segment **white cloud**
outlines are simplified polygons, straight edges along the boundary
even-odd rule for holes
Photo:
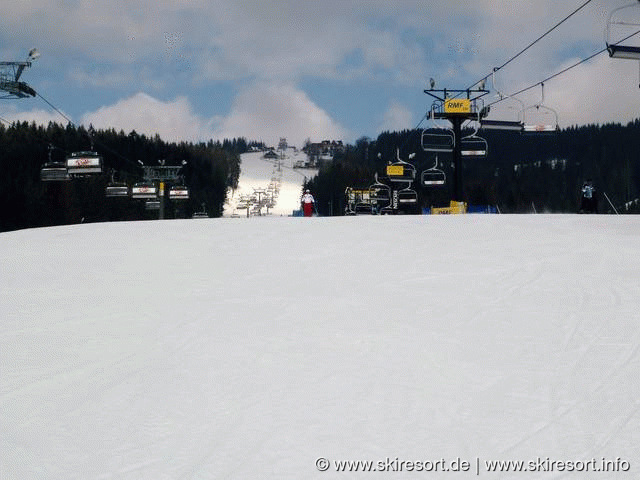
[[[23,122],[25,121],[30,123],[34,122],[38,125],[46,125],[50,122],[65,124],[66,122],[59,114],[54,112],[40,109],[34,109],[26,111],[18,111],[15,106],[12,105],[0,113],[0,116],[5,120],[12,122]]]
[[[378,132],[387,131],[400,131],[406,129],[410,129],[414,127],[413,123],[413,114],[411,110],[397,102],[392,102],[388,109],[384,114],[381,122],[378,126]]]
[[[84,114],[81,121],[85,126],[91,124],[98,129],[112,129],[128,131],[135,130],[139,133],[153,136],[157,134],[166,141],[205,141],[212,137],[213,132],[212,125],[213,120],[208,120],[195,114],[189,100],[185,97],[179,97],[172,101],[164,102],[154,98],[144,93],[138,93],[131,97],[121,100],[110,106],[101,107],[97,111]]]
[[[412,0],[326,0],[322,2],[291,0],[248,1],[214,0],[132,0],[123,4],[105,2],[40,0],[28,3],[10,0],[0,21],[2,61],[19,58],[35,45],[43,55],[26,80],[49,98],[66,98],[58,93],[79,86],[83,91],[60,107],[78,114],[86,109],[84,95],[129,98],[84,116],[83,121],[119,123],[113,127],[161,134],[169,139],[183,134],[185,139],[243,135],[272,141],[280,136],[299,137],[320,136],[348,138],[351,134],[308,98],[299,85],[320,81],[335,88],[337,103],[345,85],[376,84],[392,98],[403,98],[397,89],[421,91],[429,77],[437,78],[439,87],[464,88],[507,60],[575,8],[550,0],[530,0],[461,2]],[[604,30],[608,11],[630,0],[607,0],[607,5],[595,1],[499,73],[498,82],[508,94],[559,71],[570,57],[581,58],[604,46]],[[634,64],[606,67],[603,56],[549,83],[547,96],[559,106],[562,126],[565,120],[587,122],[627,117],[640,110],[638,100],[623,82]],[[225,82],[226,92],[250,84],[237,95],[227,118],[209,118],[194,113],[193,104],[202,112],[215,99],[191,96],[194,86],[211,92],[218,82]],[[364,129],[370,131],[378,126],[397,129],[409,116],[409,108],[382,102],[376,113],[363,120],[363,113],[353,110],[354,125],[369,123]],[[141,92],[175,100],[163,102],[134,92]],[[415,116],[430,102],[426,97],[423,105],[413,106]],[[597,81],[614,87],[592,88]],[[226,106],[233,101],[224,97]]]
[[[310,100],[305,93],[290,85],[256,84],[246,89],[237,96],[227,116],[206,118],[195,113],[187,97],[179,97],[172,101],[162,101],[142,92],[84,115],[81,121],[85,126],[90,124],[99,129],[113,128],[127,132],[133,130],[151,136],[158,135],[166,141],[205,141],[212,138],[217,139],[243,137],[252,140],[260,140],[274,146],[280,137],[287,137],[290,143],[301,146],[306,138],[317,139],[350,139],[350,133]]]
[[[593,123],[619,122],[624,123],[640,117],[640,109],[639,69],[638,62],[626,60],[612,59],[604,53],[590,62],[580,65],[563,76],[545,85],[545,101],[559,110],[561,127]],[[571,64],[576,62],[567,62]]]
[[[313,140],[330,139],[340,139],[351,140],[351,134],[334,120],[323,110],[311,101],[304,92],[291,85],[259,83],[248,88],[236,97],[230,113],[221,123],[218,137],[230,138],[242,136],[250,139],[261,140],[271,145],[275,145],[280,137],[286,137],[290,144],[301,146],[307,137]]]

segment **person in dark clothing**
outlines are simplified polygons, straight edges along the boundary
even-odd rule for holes
[[[586,180],[583,185],[581,192],[581,200],[580,213],[597,213],[597,206],[596,191],[591,180]]]

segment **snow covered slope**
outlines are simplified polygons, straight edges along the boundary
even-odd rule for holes
[[[238,188],[234,191],[229,192],[227,204],[225,203],[224,216],[230,216],[234,214],[246,216],[246,210],[237,210],[236,208],[242,196],[253,194],[255,189],[266,189],[273,178],[277,179],[279,190],[275,207],[269,210],[270,215],[281,216],[291,215],[293,211],[300,208],[300,200],[302,192],[302,186],[306,177],[312,177],[318,174],[316,170],[292,168],[296,161],[302,161],[306,159],[306,154],[292,149],[287,149],[279,170],[275,161],[263,158],[264,152],[254,152],[241,154],[241,173]],[[261,212],[266,215],[266,208]]]
[[[393,478],[473,478],[478,470],[481,478],[637,478],[640,473],[640,217],[628,216],[453,216],[226,219],[97,224],[0,233],[0,470],[2,479],[296,479],[369,478],[372,473],[338,473],[334,461],[373,460],[375,468],[391,470],[406,461],[423,462],[470,462],[467,473],[409,473],[386,474]],[[588,472],[489,473],[485,461],[593,462]],[[626,475],[590,471],[604,459],[630,471]]]

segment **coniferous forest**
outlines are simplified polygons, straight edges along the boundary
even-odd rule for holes
[[[553,134],[524,135],[517,132],[481,131],[480,135],[488,141],[488,156],[483,159],[464,159],[463,182],[464,200],[471,205],[492,205],[503,213],[577,213],[580,206],[581,186],[590,179],[595,187],[599,213],[614,212],[607,197],[619,213],[640,213],[640,128],[640,119],[626,125],[614,124],[571,127]],[[423,152],[421,145],[421,130],[384,132],[374,140],[364,137],[348,146],[344,154],[323,166],[318,176],[308,182],[307,186],[314,193],[320,215],[342,215],[345,207],[344,191],[347,187],[366,188],[374,182],[374,173],[384,177],[387,161],[396,159],[396,149],[400,149],[400,158],[406,160],[411,152],[417,154],[411,162],[417,167],[417,179],[413,186],[419,196],[419,204],[422,208],[447,206],[453,195],[453,172],[451,154],[438,154],[438,168],[446,172],[447,182],[443,187],[420,187],[420,172],[434,166],[434,154]]]
[[[205,208],[210,217],[222,215],[227,187],[237,185],[240,169],[240,154],[248,148],[245,139],[226,140],[222,142],[194,143],[166,143],[158,137],[150,138],[135,132],[95,131],[69,125],[65,127],[52,122],[46,127],[24,122],[5,126],[0,123],[0,231],[36,227],[90,222],[151,219],[158,218],[158,211],[147,211],[144,201],[127,198],[105,198],[106,186],[113,180],[132,184],[142,180],[143,171],[138,161],[148,166],[163,161],[166,166],[178,166],[186,162],[180,171],[189,190],[189,200],[166,203],[165,218],[190,218],[192,214]],[[66,156],[73,152],[88,151],[92,148],[104,158],[103,174],[84,176],[67,181],[40,181],[40,170],[46,162],[64,163]]]
[[[133,132],[91,131],[81,127],[51,123],[47,127],[25,122],[0,127],[0,231],[87,222],[158,219],[158,211],[147,211],[143,201],[126,198],[106,198],[105,189],[112,179],[132,184],[143,179],[138,159],[146,165],[156,165],[160,159],[167,165],[184,165],[182,172],[190,193],[189,201],[167,202],[165,218],[187,218],[204,207],[210,217],[221,216],[228,187],[237,187],[240,170],[240,156],[250,145],[244,138],[204,143],[170,143]],[[488,156],[483,159],[464,160],[463,188],[465,199],[470,205],[494,205],[503,213],[576,213],[580,204],[580,190],[584,181],[591,180],[595,186],[599,213],[611,213],[614,207],[621,213],[640,213],[640,119],[626,125],[614,124],[571,127],[551,135],[522,135],[518,133],[489,131],[481,133],[488,143]],[[400,149],[400,157],[406,160],[411,152],[417,154],[411,162],[417,167],[418,177],[414,185],[422,208],[446,206],[453,197],[453,182],[448,180],[444,186],[428,188],[419,185],[420,172],[434,166],[434,155],[421,150],[421,130],[384,132],[374,140],[362,137],[320,168],[320,173],[304,186],[312,190],[320,215],[340,215],[344,213],[346,187],[366,188],[374,182],[374,174],[384,175],[386,162],[396,159],[396,150]],[[47,162],[62,162],[70,152],[91,150],[91,146],[104,157],[104,173],[61,182],[41,182],[40,169]],[[438,154],[438,167],[452,180],[454,175],[449,154]]]

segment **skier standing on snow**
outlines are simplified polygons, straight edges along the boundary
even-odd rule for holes
[[[587,180],[583,185],[581,193],[582,193],[580,212],[591,213],[597,213],[597,201],[595,195],[595,189],[591,180]]]
[[[305,217],[311,217],[313,213],[315,201],[308,188],[303,195],[301,200],[302,208]]]

